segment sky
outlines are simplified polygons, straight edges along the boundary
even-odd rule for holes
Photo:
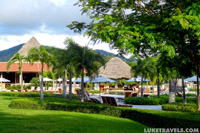
[[[81,15],[81,8],[73,5],[78,1],[76,0],[0,0],[0,51],[7,49],[20,44],[25,43],[33,36],[43,45],[56,47],[61,48],[65,48],[64,41],[67,37],[72,38],[76,42],[83,46],[84,46],[88,43],[89,39],[88,37],[84,37],[80,34],[76,34],[65,26],[69,25],[73,21],[89,22],[91,20],[85,15]],[[117,50],[110,49],[109,44],[102,43],[100,44],[90,44],[89,47],[95,49],[100,49],[117,54]]]

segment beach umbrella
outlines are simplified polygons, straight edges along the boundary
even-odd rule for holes
[[[98,76],[96,77],[92,80],[90,81],[93,83],[108,83],[109,82],[110,83],[114,83],[115,81],[111,79],[101,76]]]
[[[45,88],[47,88],[47,82],[53,81],[53,79],[48,78],[44,77],[46,78],[43,78],[43,82],[45,82]]]
[[[43,81],[47,82],[52,81],[54,81],[52,79],[48,78],[43,78]]]
[[[183,80],[186,82],[197,82],[197,76],[195,76],[191,77]]]
[[[55,81],[61,82],[64,80],[61,78],[60,78]]]
[[[84,77],[84,83],[90,82],[90,78],[88,77]],[[77,79],[72,82],[81,83],[81,78],[77,78]]]
[[[133,82],[133,81],[137,82],[141,82],[141,78],[142,78],[141,76],[137,76],[139,77],[129,79],[129,80],[126,81],[129,82]],[[146,82],[151,80],[145,79],[143,77],[143,82],[144,81],[146,81]]]
[[[10,82],[10,80],[4,78],[0,78],[0,82]]]
[[[4,78],[0,78],[0,82],[2,86],[2,82],[6,83],[4,82],[10,82],[10,80]]]
[[[111,79],[101,76],[99,76],[95,77],[92,81],[91,79],[91,83],[114,83],[115,81]],[[100,91],[101,91],[99,88],[99,98],[100,96]]]

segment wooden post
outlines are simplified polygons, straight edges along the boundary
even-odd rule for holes
[[[17,76],[16,75],[16,71],[15,74],[15,83],[16,85],[16,80]]]
[[[3,78],[3,73],[1,73],[1,78]]]

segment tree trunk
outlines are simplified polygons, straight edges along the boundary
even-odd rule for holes
[[[159,73],[159,69],[158,71],[157,75],[158,73],[157,78],[157,97],[160,98],[160,84]]]
[[[143,77],[141,77],[141,98],[143,98]]]
[[[66,83],[66,79],[65,72],[64,72],[63,85],[63,97],[66,98],[67,97],[66,94],[66,90],[67,88]]]
[[[175,81],[172,79],[174,83],[174,87],[175,97],[175,103],[176,101],[176,87],[177,83],[177,79],[176,77]]]
[[[82,67],[82,71],[81,82],[81,102],[84,102],[84,67]]]
[[[69,100],[73,99],[72,98],[72,70],[70,69],[69,75],[70,73],[69,80]]]
[[[20,86],[21,84],[21,91],[23,94],[23,74],[22,69],[20,75],[21,81]]]
[[[43,100],[44,99],[43,88],[43,65],[45,64],[41,63],[42,64],[41,73],[40,87],[40,100]]]
[[[183,103],[186,104],[186,100],[185,91],[184,81],[184,77],[182,77],[182,82],[183,94]]]
[[[197,102],[198,110],[200,110],[200,102],[199,89],[199,70],[197,70]]]

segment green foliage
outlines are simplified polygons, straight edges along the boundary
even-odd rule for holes
[[[134,97],[127,97],[129,98],[125,98],[124,102],[127,104],[142,105],[159,105],[168,103],[168,99],[164,98],[148,98]]]
[[[55,59],[54,56],[49,53],[44,46],[40,46],[38,50],[38,48],[33,48],[28,51],[28,55],[27,57],[31,63],[39,61],[41,64],[41,74],[42,72],[41,77],[42,75],[41,83],[43,80],[43,76],[44,64],[46,64],[48,68],[52,65],[56,64],[55,63]],[[40,97],[42,101],[44,99],[43,94],[42,92]],[[42,88],[40,88],[43,93],[43,86],[42,82],[40,87]]]
[[[158,105],[167,104],[168,102],[168,95],[161,95],[160,98],[157,98],[157,95],[149,95],[151,96],[147,98],[133,97],[125,98],[125,101],[123,101],[127,104],[143,105]],[[196,97],[187,97],[186,100],[187,98],[187,102],[192,104],[196,103],[197,100]],[[183,102],[183,98],[176,96],[176,102],[181,103]]]
[[[164,104],[162,105],[162,109],[168,111],[173,111],[188,112],[199,112],[200,114],[200,111],[197,110],[197,105],[194,103],[189,103],[185,104],[181,103],[172,103],[168,104]]]
[[[160,1],[156,0],[146,1],[147,0],[139,1],[123,0],[115,1],[107,0],[109,1],[89,0],[79,0],[76,5],[82,8],[82,13],[88,15],[91,20],[90,23],[79,22],[75,21],[68,25],[70,29],[80,33],[82,31],[91,38],[92,41],[97,42],[104,42],[109,43],[112,47],[117,48],[125,53],[130,53],[136,55],[138,55],[143,58],[146,57],[159,56],[159,61],[157,67],[159,66],[167,75],[173,71],[176,71],[180,77],[189,77],[194,71],[199,77],[200,73],[200,36],[200,4],[199,0],[187,0],[183,2],[179,0],[175,0],[171,1],[167,0]],[[146,71],[144,71],[142,77],[147,77]]]
[[[89,133],[95,131],[95,133],[102,133],[107,132],[111,133],[122,132],[137,132],[135,133],[143,132],[145,127],[146,129],[147,127],[137,122],[126,119],[108,116],[95,114],[88,114],[71,112],[63,111],[41,110],[34,110],[12,109],[8,107],[12,99],[17,99],[13,97],[0,97],[0,108],[1,112],[0,119],[1,119],[0,124],[0,131],[3,132],[58,132],[63,132],[78,133],[76,132],[82,133],[87,132]],[[12,124],[12,129],[11,127]]]
[[[127,82],[126,80],[125,80],[120,80],[118,84],[122,86],[128,83]]]
[[[103,91],[93,90],[89,90],[89,93],[96,94],[103,93]]]
[[[39,78],[37,78],[33,77],[30,82],[32,87],[33,85],[35,88],[36,89],[38,87],[39,83]]]
[[[35,106],[35,109],[40,109],[57,110],[72,111],[76,112],[89,113],[101,114],[113,116],[117,117],[126,118],[137,121],[151,127],[158,127],[167,128],[171,127],[182,128],[190,127],[192,128],[197,127],[199,126],[200,118],[198,113],[196,114],[185,113],[179,112],[173,113],[175,112],[162,111],[150,110],[152,111],[146,110],[127,108],[122,108],[104,105],[101,104],[87,103],[88,102],[82,103],[78,101],[67,101],[63,103],[63,100],[62,102],[57,99],[57,102],[43,101],[38,102],[37,100],[33,99],[29,99],[24,102],[20,99],[16,99],[11,101],[10,107],[15,108],[20,108],[33,109]],[[56,99],[52,99],[51,101],[55,100]]]
[[[0,62],[7,62],[12,58],[14,54],[18,52],[22,47],[24,44],[20,44],[20,45],[15,46],[9,49],[1,51],[0,52],[1,57],[0,58]]]
[[[43,109],[42,106],[41,106],[35,101],[28,99],[20,99],[16,100],[13,100],[9,106],[9,107],[13,108],[24,109],[35,109],[35,110],[39,109]]]
[[[20,97],[40,97],[40,93],[38,92],[23,92],[25,93],[17,92],[0,92],[0,96],[5,96]],[[44,96],[47,97],[52,97],[55,95],[51,93],[44,93]]]

